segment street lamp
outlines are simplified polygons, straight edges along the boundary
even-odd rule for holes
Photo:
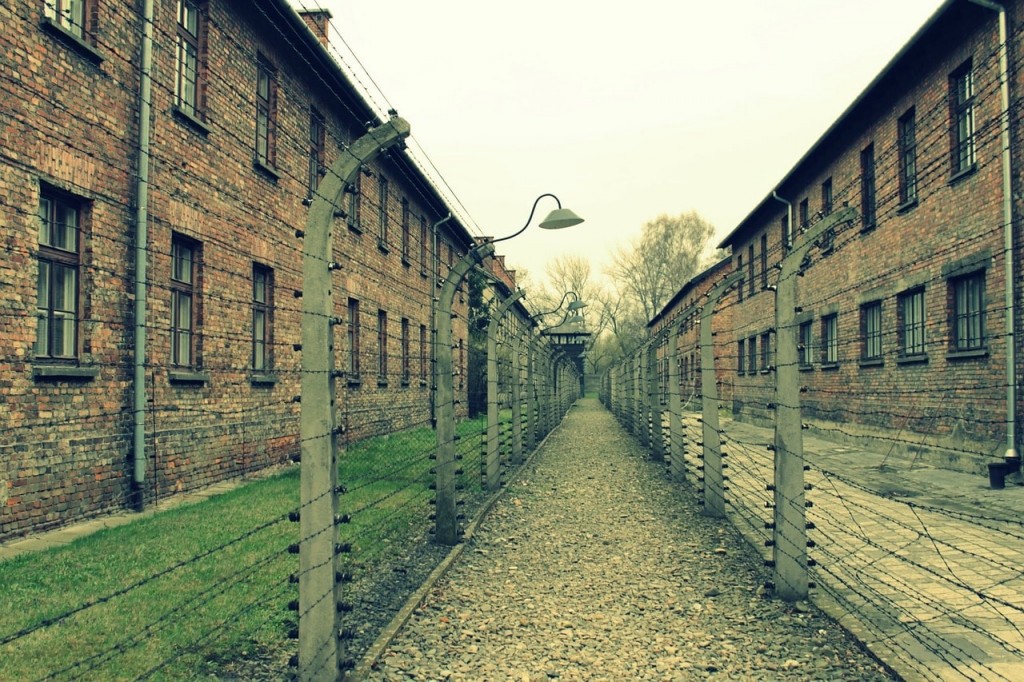
[[[562,207],[558,197],[546,192],[535,200],[525,225],[513,234],[497,239],[486,241],[471,248],[450,270],[438,296],[434,319],[436,346],[434,370],[436,442],[436,484],[435,541],[441,544],[454,545],[460,540],[456,514],[455,483],[455,449],[454,445],[455,427],[452,348],[452,311],[455,292],[471,268],[483,263],[484,259],[494,254],[494,244],[516,237],[528,228],[540,201],[547,197],[554,199],[557,205],[538,225],[543,229],[561,229],[582,223],[583,219],[570,210]]]

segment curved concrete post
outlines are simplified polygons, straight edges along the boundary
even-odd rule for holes
[[[487,331],[487,441],[485,471],[486,487],[490,490],[496,490],[500,484],[500,451],[497,349],[497,335],[501,319],[513,304],[524,296],[523,290],[517,290],[492,312]]]
[[[435,312],[435,355],[434,376],[436,389],[435,408],[437,414],[436,425],[436,501],[435,542],[446,545],[458,544],[460,534],[457,521],[455,423],[453,375],[452,313],[455,292],[470,269],[494,253],[494,245],[489,242],[474,247],[453,266],[441,288]]]
[[[808,589],[806,511],[805,506],[801,411],[799,385],[796,309],[798,274],[805,257],[825,233],[842,223],[854,220],[857,215],[853,208],[844,208],[823,219],[813,226],[783,259],[776,291],[776,426],[775,437],[773,553],[776,595],[787,601],[807,599]]]
[[[337,581],[336,528],[338,471],[335,420],[333,323],[335,319],[330,272],[338,267],[333,261],[331,226],[346,186],[353,181],[361,165],[408,137],[411,128],[405,120],[394,117],[386,123],[367,132],[342,153],[319,184],[309,211],[303,243],[303,276],[300,438],[301,457],[300,482],[299,603],[299,678],[306,680],[336,680],[339,674],[338,604],[341,594]]]
[[[701,311],[701,328],[700,333],[702,393],[703,449],[703,485],[704,515],[720,518],[725,516],[725,503],[721,448],[721,438],[718,414],[719,406],[719,398],[714,353],[712,319],[717,305],[722,296],[742,278],[742,272],[732,272],[708,292],[706,301]]]

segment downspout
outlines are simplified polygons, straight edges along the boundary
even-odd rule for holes
[[[1007,337],[1006,360],[1007,394],[1006,417],[1007,421],[1006,458],[1018,458],[1016,446],[1017,398],[1015,333],[1016,329],[1015,300],[1014,294],[1015,278],[1014,258],[1015,253],[1011,177],[1011,139],[1010,135],[1008,54],[1006,9],[1003,5],[987,0],[969,0],[971,3],[998,12],[1000,89],[1001,101],[1001,128],[1003,199],[1005,286],[1005,301]]]
[[[432,253],[432,279],[430,313],[430,319],[433,323],[438,297],[440,260],[438,250],[438,232],[440,227],[451,220],[453,216],[450,212],[446,217],[441,219],[433,224],[432,229],[433,248]],[[430,406],[430,416],[432,424],[435,428],[437,423],[436,404],[436,394],[437,388],[433,370],[436,362],[436,328],[432,332],[431,351],[431,367]]]
[[[782,198],[773,189],[772,198],[786,205],[787,207],[787,217],[786,232],[783,236],[783,243],[785,248],[788,249],[792,247],[793,215],[793,210],[792,203]],[[781,255],[784,257],[785,253]]]
[[[139,107],[138,171],[136,190],[134,313],[133,384],[133,473],[129,498],[130,505],[138,512],[144,509],[144,487],[146,467],[145,419],[146,411],[145,369],[147,338],[147,327],[148,184],[149,180],[151,79],[154,9],[153,0],[143,0],[143,26]]]

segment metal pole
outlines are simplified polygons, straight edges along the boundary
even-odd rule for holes
[[[511,387],[512,395],[512,453],[511,460],[513,465],[517,466],[523,463],[522,386],[522,362],[523,342],[520,334],[512,334],[512,349]]]

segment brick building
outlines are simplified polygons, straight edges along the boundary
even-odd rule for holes
[[[344,148],[382,120],[327,52],[329,14],[298,15],[284,0],[156,0],[151,23],[141,15],[142,4],[104,1],[33,0],[0,6],[0,99],[0,235],[6,255],[0,262],[0,494],[0,539],[124,506],[132,496],[148,501],[283,462],[298,451],[298,411],[303,228],[312,192]],[[337,272],[333,275],[334,341],[340,374],[337,418],[347,440],[431,423],[431,338],[434,286],[474,241],[412,157],[395,147],[364,168],[338,208],[332,231]],[[144,384],[134,381],[137,248],[145,245],[146,278]],[[456,371],[465,376],[466,295],[456,296]],[[142,455],[144,482],[132,490],[133,460]],[[134,419],[136,393],[144,400],[144,419]],[[132,438],[142,437],[144,453],[136,453]],[[455,380],[456,395],[465,392],[465,378]],[[152,69],[141,68],[151,50]]]
[[[1024,83],[1021,2],[1006,2],[1008,60],[1003,68],[998,13],[987,3],[949,0],[931,18],[841,116],[719,246],[731,249],[734,270],[744,274],[741,285],[729,296],[730,320],[715,322],[722,346],[719,358],[734,374],[733,412],[740,419],[769,422],[773,417],[776,328],[775,293],[782,257],[803,244],[806,231],[826,229],[808,253],[798,280],[798,337],[804,421],[829,438],[874,444],[895,455],[976,472],[1017,445],[1007,426],[1018,421],[1009,389],[1021,376],[1020,353],[1008,353],[1008,340],[1019,337],[1020,279],[1006,276],[1020,265],[1020,199],[1020,180],[1015,170],[1021,162],[1020,101]],[[845,207],[853,208],[854,220],[827,223]],[[1008,111],[1004,111],[1001,71],[1008,72]],[[1008,121],[1010,158],[1004,158],[1003,121]]]

